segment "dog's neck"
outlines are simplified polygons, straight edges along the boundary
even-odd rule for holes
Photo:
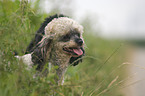
[[[57,80],[59,84],[63,84],[63,81],[64,75],[69,65],[69,61],[71,57],[70,55],[63,53],[65,52],[61,52],[56,48],[52,48],[51,53],[50,51],[49,63],[50,61],[52,65],[57,66],[58,66],[58,69],[56,69],[56,72],[58,76],[58,80]]]
[[[50,53],[52,53],[50,57],[50,62],[54,65],[58,66],[62,69],[68,66],[70,64],[68,64],[71,57],[72,56],[70,56],[66,54],[58,52],[60,51],[55,50]]]

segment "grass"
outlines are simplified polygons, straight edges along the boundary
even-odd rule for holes
[[[123,45],[121,45],[120,41],[112,40],[108,40],[100,37],[96,37],[93,33],[88,33],[95,30],[91,30],[91,25],[82,22],[82,26],[83,24],[85,29],[84,38],[86,45],[85,49],[86,51],[86,55],[84,58],[84,62],[75,67],[69,67],[65,77],[65,82],[63,86],[57,86],[55,83],[53,78],[55,74],[50,74],[45,78],[38,77],[34,79],[33,74],[35,73],[35,69],[30,70],[26,70],[26,66],[21,62],[16,59],[12,54],[14,50],[18,51],[20,55],[23,55],[25,50],[27,46],[31,40],[46,16],[49,16],[49,14],[40,14],[38,10],[39,9],[36,5],[40,4],[38,0],[32,9],[31,4],[32,3],[25,0],[21,0],[21,2],[18,0],[13,1],[9,0],[1,0],[0,3],[0,61],[0,96],[51,96],[55,94],[55,96],[123,96],[120,90],[120,86],[123,84],[119,82],[124,78],[125,68],[119,67],[125,60],[123,53]]]

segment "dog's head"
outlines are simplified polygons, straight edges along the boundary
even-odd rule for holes
[[[53,36],[53,43],[56,49],[57,48],[62,55],[63,53],[69,55],[73,57],[78,57],[84,54],[83,45],[84,45],[84,41],[82,35],[83,31],[83,27],[79,24],[73,20],[69,18],[65,17],[60,17],[62,18],[55,19],[53,20],[49,23],[48,24],[45,28],[45,35],[51,36],[52,34]]]
[[[84,41],[82,35],[83,31],[83,27],[75,21],[67,17],[58,17],[60,18],[55,18],[50,22],[49,22],[45,28],[45,34],[41,41],[37,44],[41,43],[40,44],[39,48],[41,49],[41,53],[44,52],[46,53],[46,51],[52,48],[54,50],[58,52],[60,53],[58,54],[66,54],[64,55],[70,57],[69,63],[73,65],[77,65],[80,61],[82,61],[81,57],[84,56],[85,51],[84,50]],[[39,51],[38,53],[40,53]]]
[[[55,44],[54,47],[58,49],[61,54],[66,54],[72,57],[70,61],[71,64],[73,61],[74,56],[75,58],[80,57],[84,55],[84,47],[83,49],[84,41],[82,35],[83,31],[83,27],[75,21],[67,17],[59,17],[61,18],[54,19],[49,23],[48,24],[45,28],[45,35],[51,36],[52,35],[54,36],[53,40],[53,44]]]

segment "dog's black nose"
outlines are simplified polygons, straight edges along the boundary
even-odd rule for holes
[[[81,46],[83,44],[83,40],[81,39],[77,39],[75,40],[78,45]]]

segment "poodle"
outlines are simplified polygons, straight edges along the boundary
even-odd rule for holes
[[[75,66],[76,65],[80,62],[82,62],[82,57],[83,57],[85,53],[84,46],[84,42],[82,34],[83,34],[83,26],[78,23],[72,19],[64,15],[60,14],[56,14],[45,19],[44,23],[42,23],[40,28],[39,29],[36,33],[34,39],[31,41],[26,50],[26,54],[23,56],[15,56],[20,59],[31,68],[32,66],[37,65],[37,67],[36,69],[37,71],[45,76],[48,74],[48,68],[45,68],[44,66],[49,63],[54,66],[59,66],[56,69],[57,78],[55,79],[57,83],[62,85],[64,81],[64,74],[69,66],[71,65]]]

